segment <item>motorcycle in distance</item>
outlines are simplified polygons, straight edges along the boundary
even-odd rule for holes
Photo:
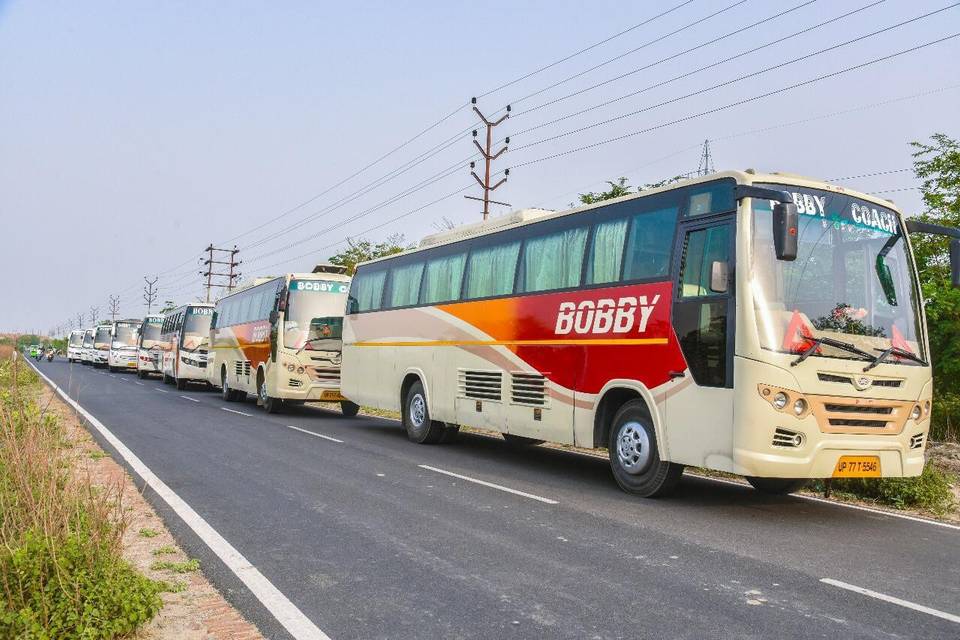
[[[53,349],[49,349],[46,354],[46,357],[48,362],[52,362],[54,360],[55,352]]]

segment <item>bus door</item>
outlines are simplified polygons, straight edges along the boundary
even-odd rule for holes
[[[664,432],[667,439],[669,460],[677,462],[725,468],[716,457],[729,458],[732,450],[733,390],[733,363],[735,324],[734,268],[735,264],[735,218],[730,215],[681,222],[674,252],[672,321],[674,330],[687,365],[686,371],[673,371],[666,389]]]

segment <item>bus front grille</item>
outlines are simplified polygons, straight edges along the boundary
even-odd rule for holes
[[[324,384],[327,386],[339,386],[340,380],[340,368],[312,366],[310,370],[312,378],[316,381]]]
[[[896,434],[901,432],[913,406],[911,402],[869,398],[858,398],[827,396],[807,396],[811,403],[812,412],[816,417],[821,430],[826,433],[865,434]]]

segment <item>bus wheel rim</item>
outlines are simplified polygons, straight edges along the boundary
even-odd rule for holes
[[[412,398],[409,412],[411,421],[414,426],[418,428],[424,424],[426,413],[425,401],[422,395],[417,394]]]
[[[266,403],[268,399],[266,385],[265,381],[260,384],[260,395],[262,403]]]
[[[640,423],[630,421],[621,426],[617,439],[617,453],[619,462],[626,472],[635,475],[642,473],[649,464],[651,451],[649,436],[646,430]]]

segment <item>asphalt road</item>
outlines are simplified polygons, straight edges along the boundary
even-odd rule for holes
[[[960,530],[791,497],[766,497],[746,487],[686,476],[674,498],[658,500],[638,499],[619,492],[603,459],[542,447],[517,449],[496,438],[465,434],[455,443],[431,446],[412,444],[395,421],[345,417],[306,406],[270,417],[253,403],[224,403],[218,394],[196,388],[181,393],[157,380],[140,381],[131,374],[112,374],[60,361],[38,367],[98,419],[331,638],[844,638],[960,638]],[[218,588],[270,638],[289,638],[287,631],[165,503],[148,490],[147,495],[184,546]],[[830,579],[878,592],[872,597],[821,581]],[[932,609],[933,613],[880,599],[881,594]],[[470,481],[492,482],[520,494]]]

